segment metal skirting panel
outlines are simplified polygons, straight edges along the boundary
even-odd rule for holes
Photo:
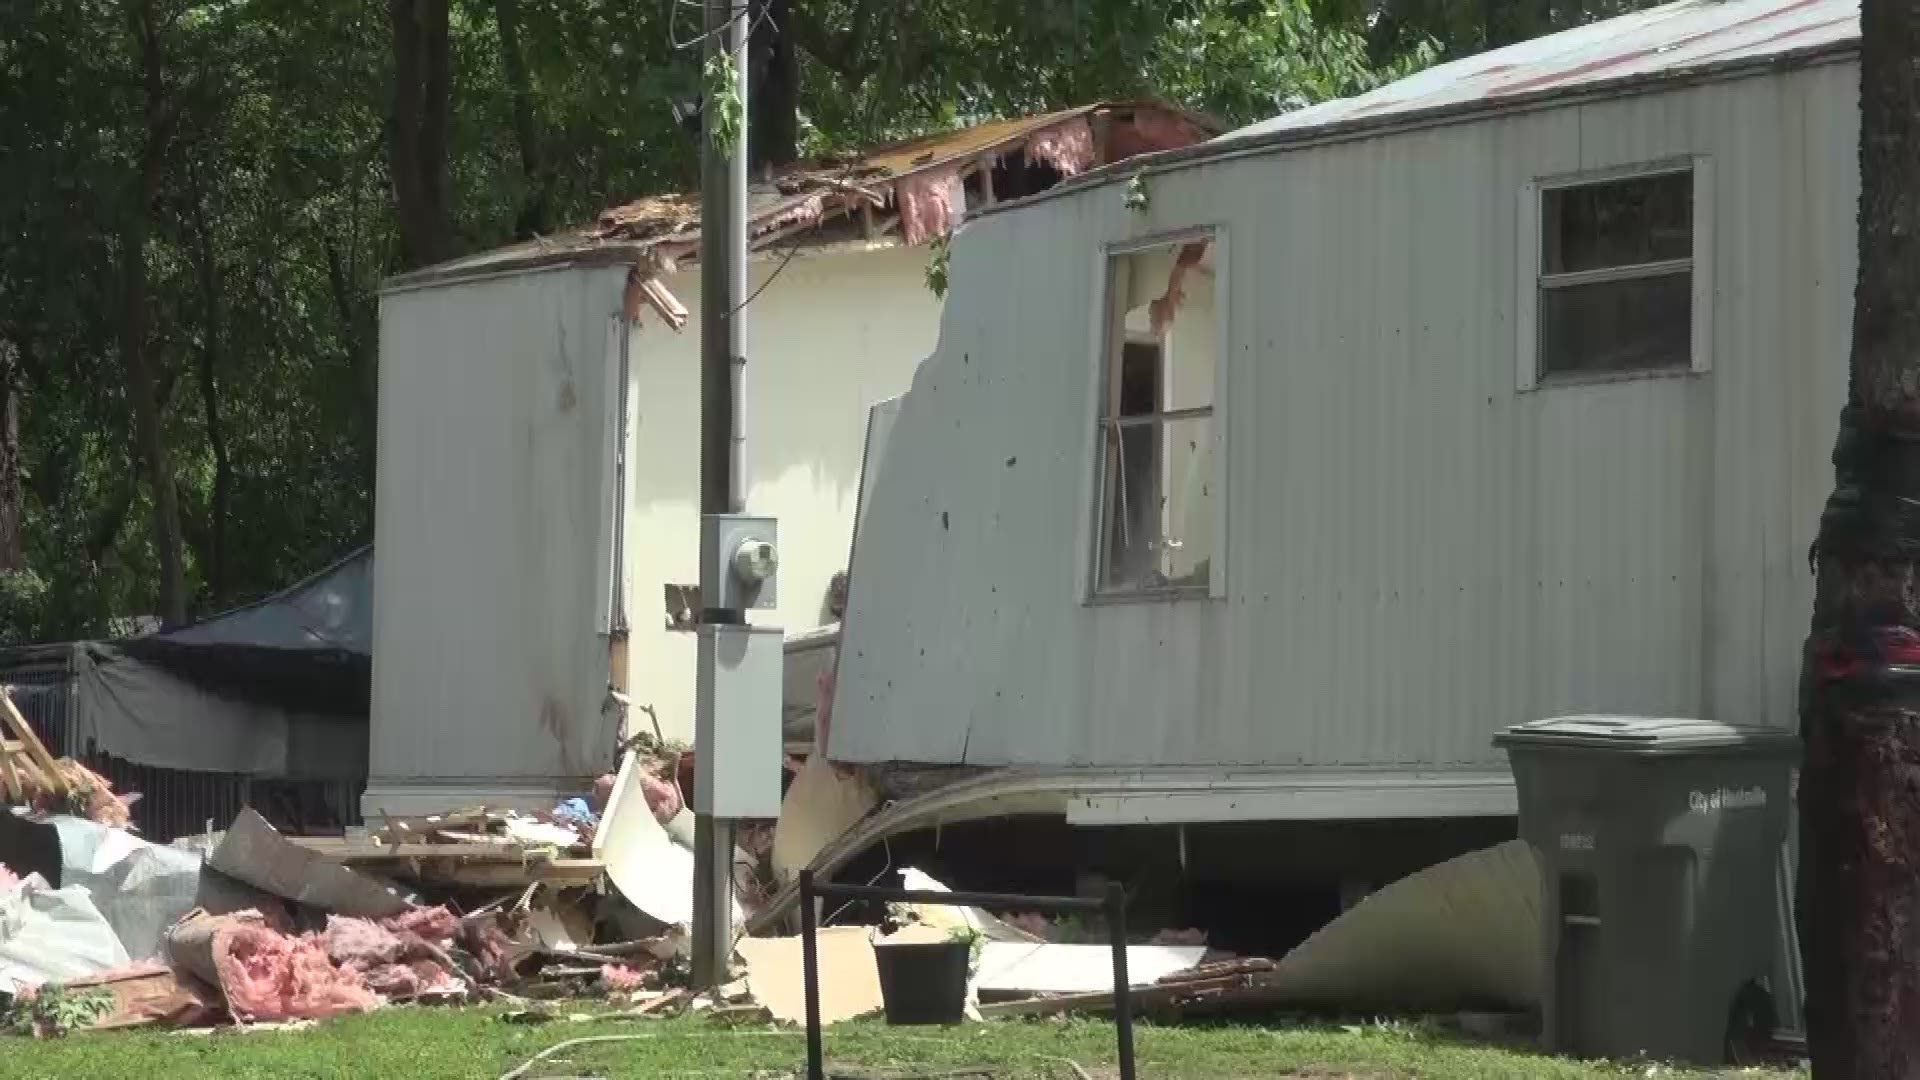
[[[1281,784],[1236,786],[1223,783],[1201,791],[1098,794],[1073,798],[1067,802],[1066,821],[1077,826],[1188,824],[1240,821],[1317,821],[1443,818],[1510,817],[1518,813],[1512,776],[1506,773],[1427,775],[1389,771],[1360,777],[1308,774]]]

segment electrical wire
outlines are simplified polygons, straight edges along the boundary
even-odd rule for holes
[[[893,870],[893,863],[890,845],[890,838],[883,838],[883,846],[886,862],[882,870],[869,880],[867,886],[872,887]],[[845,903],[831,915],[821,921],[818,925],[823,926],[829,925],[857,901],[850,900]]]
[[[652,1032],[580,1037],[563,1041],[541,1051],[516,1068],[501,1075],[499,1080],[520,1080],[542,1061],[567,1049],[584,1045],[649,1040],[667,1036],[677,1039],[724,1036],[730,1038],[745,1036],[777,1036],[790,1037],[805,1034],[801,1031],[789,1030],[750,1030],[727,1029],[713,1032],[680,1032],[670,1033]]]
[[[793,245],[789,247],[782,260],[768,277],[745,299],[740,304],[724,313],[721,318],[730,318],[754,302],[780,275],[802,247],[806,234],[795,238]]]
[[[668,27],[669,44],[675,51],[683,51],[701,46],[714,37],[727,31],[742,9],[748,6],[747,0],[741,0],[729,5],[729,16],[721,26],[711,30],[705,30],[693,38],[683,42],[678,39],[677,30],[680,6],[685,6],[704,10],[704,4],[693,0],[668,0],[670,8]],[[770,8],[763,8],[748,27],[747,34],[748,39],[763,25],[772,22]]]

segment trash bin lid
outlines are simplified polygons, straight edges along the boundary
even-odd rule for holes
[[[1496,746],[1527,745],[1587,748],[1639,754],[1662,754],[1724,749],[1791,751],[1798,748],[1798,737],[1792,732],[1778,729],[1735,725],[1700,719],[1597,715],[1576,715],[1535,721],[1510,727],[1493,737]]]

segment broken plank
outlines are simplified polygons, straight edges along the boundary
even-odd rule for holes
[[[17,738],[24,744],[28,755],[52,780],[63,780],[64,776],[57,763],[12,701],[10,695],[11,687],[0,686],[0,704],[4,705],[5,719]]]
[[[422,840],[399,845],[379,845],[347,841],[339,837],[286,837],[289,841],[308,851],[342,863],[402,862],[415,859],[430,860],[462,860],[531,865],[549,861],[540,849],[531,849],[512,844],[492,842],[466,843],[433,843]]]
[[[1229,976],[1255,974],[1273,971],[1277,966],[1274,960],[1266,958],[1250,957],[1219,961],[1205,964],[1186,970],[1165,975],[1155,980],[1157,985],[1181,985],[1211,980]]]
[[[419,870],[420,879],[439,883],[479,888],[506,887],[538,882],[554,885],[590,885],[599,882],[606,865],[598,859],[558,859],[546,862],[533,862],[525,865],[484,861],[438,862],[423,858]]]
[[[1254,975],[1236,975],[1206,980],[1132,987],[1129,996],[1135,1012],[1177,1009],[1184,1005],[1260,988],[1260,983]],[[1060,1013],[1098,1013],[1113,1009],[1113,992],[1105,992],[1037,997],[1011,1001],[979,1004],[978,1008],[983,1018],[1046,1015]]]

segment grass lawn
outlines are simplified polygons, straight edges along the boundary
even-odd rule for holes
[[[0,1077],[54,1080],[206,1078],[367,1078],[373,1080],[496,1078],[546,1048],[569,1038],[634,1034],[644,1038],[569,1049],[538,1064],[527,1077],[767,1078],[798,1074],[804,1062],[804,1037],[796,1030],[756,1027],[729,1029],[702,1018],[560,1021],[537,1026],[506,1022],[498,1009],[392,1008],[303,1030],[204,1035],[133,1032],[87,1034],[47,1041],[0,1037]],[[1186,1080],[1248,1080],[1271,1077],[1356,1078],[1363,1080],[1592,1080],[1596,1078],[1741,1076],[1764,1080],[1804,1080],[1804,1073],[1752,1070],[1713,1074],[1638,1065],[1595,1065],[1525,1055],[1452,1041],[1411,1028],[1141,1026],[1136,1033],[1140,1077]],[[1072,1080],[1071,1059],[1096,1077],[1112,1077],[1115,1047],[1111,1024],[1009,1021],[954,1029],[890,1029],[875,1021],[828,1029],[828,1067],[934,1071],[988,1065],[996,1077]]]

